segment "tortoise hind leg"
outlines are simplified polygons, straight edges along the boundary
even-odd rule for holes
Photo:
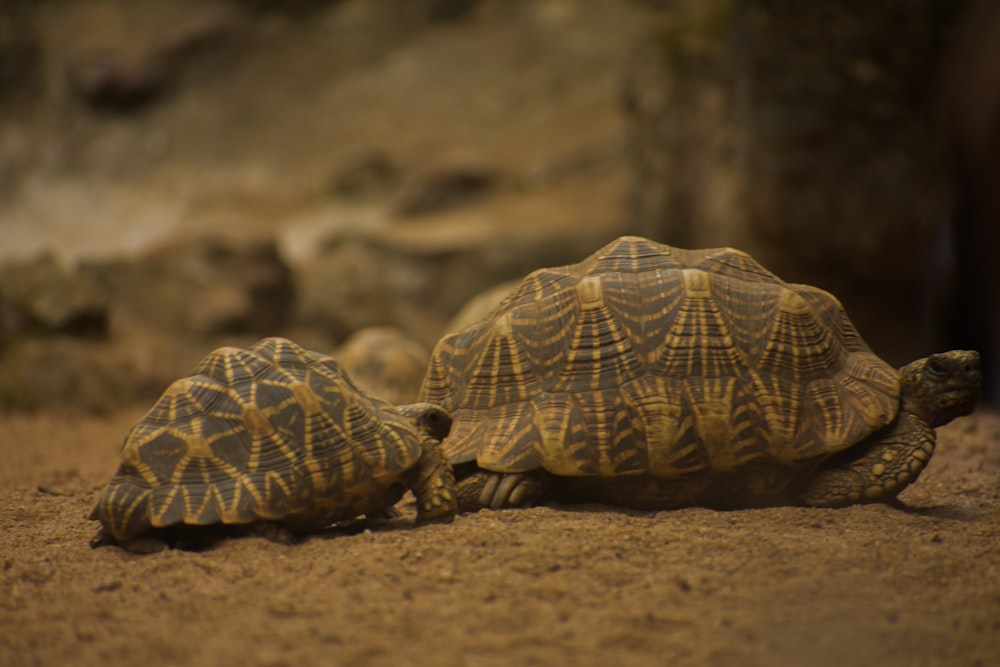
[[[829,467],[823,467],[812,477],[802,497],[804,504],[817,507],[839,507],[852,504],[890,501],[907,486],[915,481],[926,465],[934,451],[936,439],[934,431],[926,422],[907,412],[902,412],[893,425],[871,437],[868,442],[860,445],[865,450],[862,456],[844,463],[828,462]]]
[[[501,509],[508,507],[524,507],[536,504],[544,495],[546,488],[545,478],[539,473],[496,473],[482,470],[470,465],[471,470],[464,475],[460,474],[456,488],[459,512],[473,512],[483,508]]]

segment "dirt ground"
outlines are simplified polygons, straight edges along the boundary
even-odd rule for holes
[[[1000,415],[984,411],[939,430],[939,449],[921,480],[903,494],[904,508],[876,505],[834,510],[791,508],[727,512],[698,509],[663,512],[622,511],[596,505],[483,512],[458,518],[453,524],[411,528],[412,509],[392,524],[374,530],[334,531],[287,547],[256,538],[229,539],[201,552],[172,550],[139,557],[114,547],[89,548],[97,525],[85,518],[116,464],[118,443],[141,409],[107,417],[7,415],[0,418],[0,664],[8,666],[137,664],[156,665],[630,665],[997,665],[1000,656]]]

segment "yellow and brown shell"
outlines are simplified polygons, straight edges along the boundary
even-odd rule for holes
[[[132,427],[122,446],[120,467],[100,496],[91,518],[100,520],[110,537],[124,542],[151,529],[176,525],[241,524],[273,520],[295,530],[318,529],[330,523],[387,507],[405,490],[394,483],[420,459],[421,447],[415,425],[390,405],[359,390],[331,358],[305,350],[286,339],[270,338],[244,349],[230,347],[213,350],[188,377],[173,382],[151,410]]]
[[[447,335],[435,346],[419,399],[438,404],[451,413],[454,423],[444,448],[452,464],[472,462],[489,471],[512,473],[543,469],[557,476],[610,478],[637,474],[656,479],[681,479],[750,469],[812,470],[818,462],[854,444],[895,419],[899,401],[898,373],[870,351],[834,297],[817,288],[783,282],[742,251],[730,249],[682,250],[636,237],[622,237],[578,264],[535,271],[484,320]]]

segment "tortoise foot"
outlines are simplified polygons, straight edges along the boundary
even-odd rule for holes
[[[494,473],[483,471],[477,471],[463,478],[457,485],[459,512],[477,511],[482,508],[499,509],[513,507],[526,507],[536,504],[544,494],[546,486],[543,477],[536,473]]]

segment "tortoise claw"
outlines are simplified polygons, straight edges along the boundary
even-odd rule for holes
[[[479,495],[479,502],[481,506],[493,509],[500,509],[508,507],[520,507],[534,505],[542,495],[543,487],[541,480],[536,476],[523,473],[514,473],[510,474],[487,474],[482,490]]]

